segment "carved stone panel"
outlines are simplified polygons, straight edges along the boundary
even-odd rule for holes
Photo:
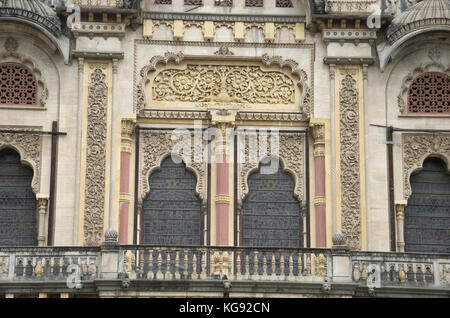
[[[248,193],[248,185],[247,181],[248,177],[252,172],[257,171],[260,161],[267,156],[274,155],[282,161],[283,170],[288,172],[294,177],[294,194],[298,200],[304,200],[304,171],[305,135],[302,133],[290,133],[279,132],[279,140],[273,139],[269,133],[265,138],[262,134],[256,139],[241,132],[238,137],[238,149],[239,153],[238,170],[238,198],[241,202]],[[271,145],[278,142],[279,148]],[[260,151],[261,148],[266,151]],[[278,153],[273,152],[278,150]]]
[[[408,199],[411,194],[410,176],[415,171],[417,171],[422,168],[423,161],[429,156],[434,156],[442,158],[448,163],[450,163],[450,134],[407,134],[403,134],[403,178],[404,198]]]
[[[356,73],[352,70],[349,72],[344,71],[339,90],[339,109],[340,161],[341,203],[342,229],[342,233],[346,236],[348,245],[352,249],[358,250],[361,249],[361,205],[360,152],[361,150],[359,146],[360,139],[359,120],[360,122],[359,105],[359,93],[357,87]]]
[[[108,92],[106,68],[105,65],[90,65],[92,71],[89,78],[88,90],[87,113],[86,152],[85,191],[84,214],[84,245],[99,245],[102,241],[104,222],[105,196],[106,158],[107,134],[107,120]]]
[[[16,133],[0,133],[0,149],[7,147],[10,147],[18,151],[20,155],[22,161],[26,163],[33,168],[34,174],[33,172],[32,188],[34,193],[39,193],[40,188],[41,166],[41,151],[42,139],[41,135],[26,134]],[[24,128],[14,128],[4,127],[1,129],[14,130],[27,130],[31,131],[34,129]]]
[[[196,194],[202,199],[206,198],[206,193],[207,161],[204,155],[206,148],[206,142],[202,139],[202,141],[194,140],[194,136],[180,135],[175,135],[172,139],[172,131],[154,130],[142,130],[140,136],[140,186],[139,186],[141,198],[145,198],[150,191],[149,177],[153,171],[159,169],[162,161],[173,153],[182,158],[186,165],[186,168],[195,174],[197,181],[195,189]]]

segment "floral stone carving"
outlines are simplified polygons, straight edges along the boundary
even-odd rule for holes
[[[359,173],[360,169],[359,144],[359,107],[358,102],[359,98],[356,86],[356,81],[351,74],[345,74],[342,80],[339,93],[340,121],[340,156],[341,178],[341,195],[342,231],[347,239],[348,245],[351,249],[358,250],[361,248],[361,211],[360,186],[360,177]]]
[[[423,133],[425,134],[403,134],[403,169],[404,191],[404,198],[408,199],[411,194],[411,186],[409,181],[411,174],[421,168],[424,160],[430,156],[444,157],[446,162],[450,162],[450,134],[442,134],[436,135]]]
[[[105,191],[106,157],[108,89],[106,81],[106,74],[101,67],[94,67],[90,77],[88,89],[87,123],[86,168],[84,219],[84,245],[98,245],[102,242],[104,221]]]
[[[140,136],[141,153],[140,174],[140,188],[141,198],[145,198],[151,190],[149,186],[149,176],[160,167],[161,163],[166,157],[171,155],[172,153],[182,158],[188,170],[192,171],[195,175],[197,180],[196,190],[196,194],[202,199],[206,198],[206,167],[207,161],[202,150],[206,149],[206,140],[199,143],[195,141],[193,136],[182,135],[172,139],[172,131],[150,130],[143,130]]]

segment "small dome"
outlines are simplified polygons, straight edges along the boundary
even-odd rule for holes
[[[28,20],[31,22],[36,23],[44,27],[58,37],[61,35],[61,21],[54,10],[46,4],[38,0],[0,0],[0,19],[5,18],[11,18]]]
[[[435,25],[439,25],[450,26],[450,0],[424,0],[410,7],[395,17],[388,29],[387,35],[389,44],[391,44],[406,34],[418,29]]]

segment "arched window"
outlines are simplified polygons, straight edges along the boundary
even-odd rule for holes
[[[242,213],[242,245],[254,247],[284,247],[297,248],[301,247],[301,236],[302,220],[300,216],[300,203],[294,196],[294,182],[293,178],[282,170],[281,162],[275,159],[279,163],[277,171],[261,171],[265,164],[261,163],[258,172],[251,174],[248,178],[248,185],[249,191],[247,197],[243,200]]]
[[[11,149],[5,149],[0,152],[0,246],[32,246],[37,245],[36,208],[36,199],[31,187],[33,175],[32,169],[21,164],[19,154]]]
[[[418,173],[412,174],[410,179],[412,192],[405,209],[405,251],[410,252],[427,252],[450,253],[450,176],[447,172],[447,168],[444,162],[437,158],[429,158],[424,161],[422,170]]]
[[[195,193],[196,181],[195,177],[191,172],[187,171],[184,163],[175,163],[169,155],[162,163],[159,171],[153,173],[149,179],[150,192],[143,202],[143,244],[168,245],[201,245],[201,202]]]
[[[4,63],[0,65],[0,104],[17,105],[36,105],[38,97],[38,88],[36,80],[30,70],[19,64],[15,63]]]
[[[450,113],[450,77],[444,73],[436,72],[428,72],[423,74],[422,74],[415,78],[410,85],[408,92],[408,113]]]

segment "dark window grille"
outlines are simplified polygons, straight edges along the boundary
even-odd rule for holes
[[[450,77],[444,73],[434,72],[427,72],[415,78],[411,84],[408,91],[408,113],[450,113]]]
[[[291,0],[276,0],[276,7],[293,7],[293,4]]]
[[[215,0],[215,6],[232,7],[233,1],[231,0]]]
[[[260,170],[252,174],[248,177],[248,187],[249,191],[247,197],[243,200],[242,231],[242,245],[252,247],[277,247],[300,248],[302,243],[301,233],[302,225],[302,220],[300,216],[300,203],[294,196],[294,182],[293,177],[282,170],[280,161],[277,171],[261,171],[264,164],[260,163]],[[266,165],[266,170],[269,166]]]
[[[155,0],[154,3],[155,4],[167,5],[171,5],[172,4],[172,0]]]
[[[423,168],[420,172],[412,174],[410,178],[412,193],[405,208],[405,252],[440,253],[450,253],[450,180],[450,176],[447,172],[447,165],[440,159],[431,157],[425,160],[423,164]]]
[[[245,5],[247,7],[263,7],[263,0],[246,0]]]
[[[29,105],[36,105],[38,92],[37,91],[37,84],[34,75],[26,68],[19,64],[13,63],[0,64],[0,104]]]
[[[15,151],[11,149],[5,149],[0,152],[0,246],[33,246],[37,245],[36,203],[36,199],[31,186],[33,175],[33,170],[26,166],[22,165],[19,154]]]
[[[184,5],[202,5],[202,0],[184,0]]]
[[[160,170],[153,173],[149,178],[150,192],[143,202],[143,244],[166,245],[201,245],[201,201],[196,195],[195,190],[197,181],[193,173],[187,170],[184,163],[175,163],[170,156],[162,162]]]

